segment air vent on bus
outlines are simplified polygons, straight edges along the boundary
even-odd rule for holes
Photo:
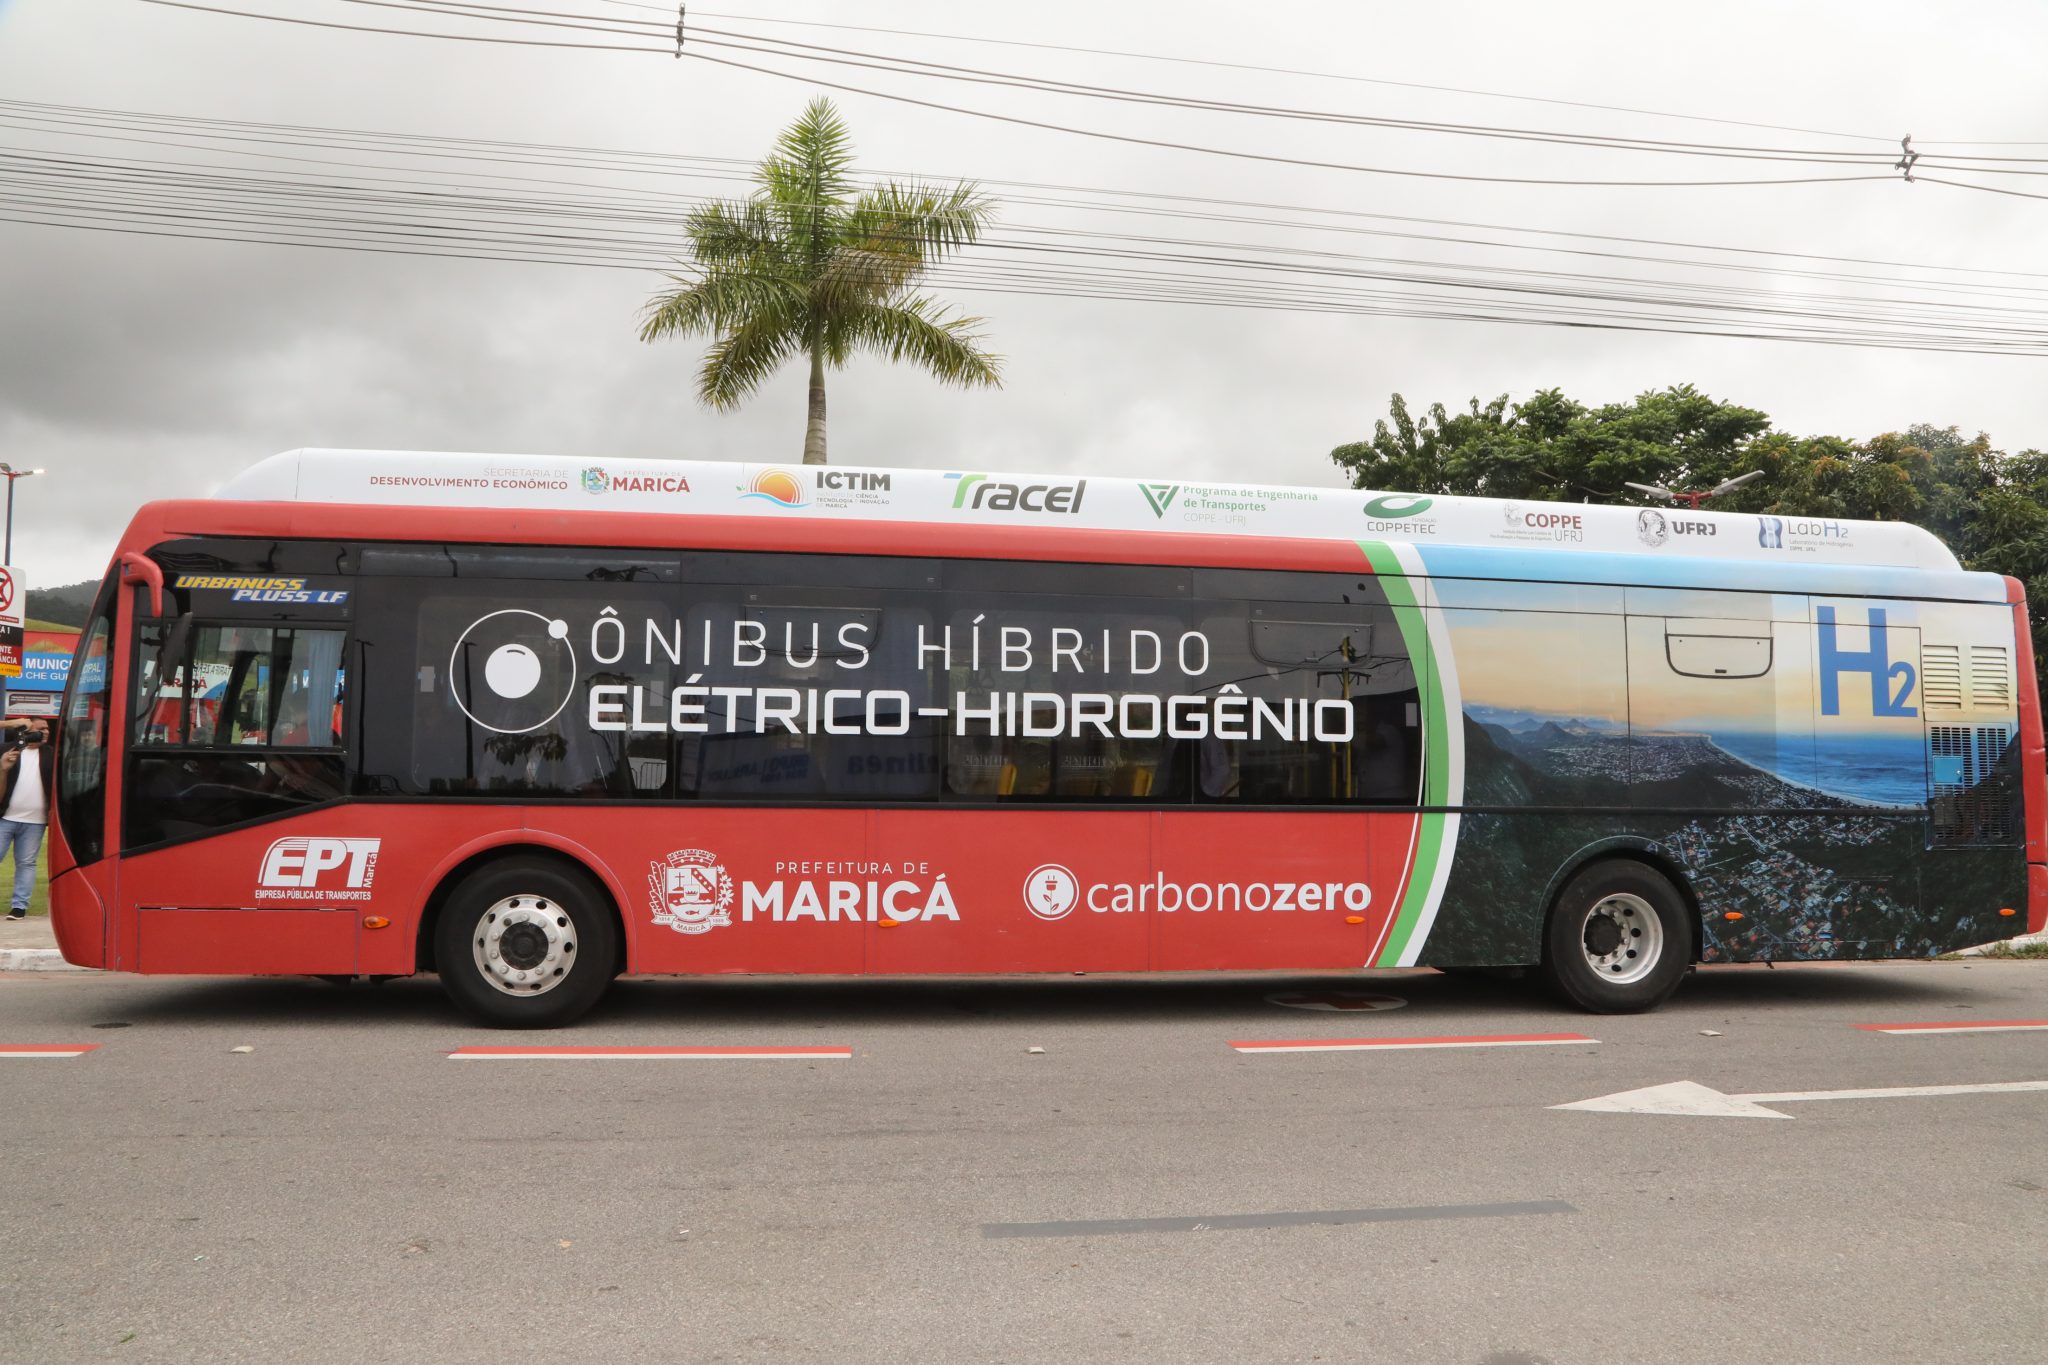
[[[2007,649],[2003,646],[1974,646],[1970,647],[1970,693],[1973,706],[1985,709],[2007,710],[2012,707],[2013,697]]]
[[[1931,824],[1929,846],[1950,848],[2009,845],[2018,841],[2020,830],[2019,781],[2011,732],[2003,725],[1983,726],[1936,725],[1928,727]]]
[[[1924,644],[1921,653],[1923,702],[1928,710],[1961,710],[1963,703],[1962,653],[1960,646],[1950,645]]]

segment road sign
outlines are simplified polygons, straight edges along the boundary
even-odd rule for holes
[[[1975,1084],[1727,1094],[1691,1081],[1678,1081],[1556,1106],[1552,1109],[1618,1113],[1787,1119],[1794,1118],[1765,1105],[1811,1101],[1904,1098],[2039,1091],[2048,1092],[2048,1080]]]
[[[16,678],[21,676],[23,667],[24,623],[26,608],[26,588],[18,570],[11,566],[0,566],[0,677]]]

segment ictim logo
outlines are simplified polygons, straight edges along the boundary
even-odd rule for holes
[[[460,635],[451,654],[448,678],[451,693],[463,714],[480,727],[502,734],[523,734],[551,723],[567,705],[576,685],[577,665],[566,622],[523,609],[505,609],[480,617]]]
[[[803,484],[797,475],[783,469],[768,469],[756,474],[741,494],[742,500],[759,500],[786,507],[794,508],[806,505]]]

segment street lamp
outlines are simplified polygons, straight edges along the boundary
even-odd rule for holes
[[[4,552],[0,552],[0,562],[12,563],[12,516],[15,481],[21,478],[43,474],[47,472],[44,468],[17,470],[5,463],[0,463],[0,475],[7,479],[5,523],[5,543]]]

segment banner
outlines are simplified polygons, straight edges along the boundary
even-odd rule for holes
[[[19,678],[23,670],[24,625],[26,609],[26,588],[18,570],[12,566],[0,566],[0,678]]]

